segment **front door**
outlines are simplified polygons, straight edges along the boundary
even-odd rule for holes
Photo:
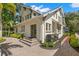
[[[32,25],[31,26],[31,37],[36,38],[36,24]]]

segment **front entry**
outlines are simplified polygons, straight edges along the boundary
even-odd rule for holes
[[[31,37],[36,38],[36,24],[32,25],[31,26]]]

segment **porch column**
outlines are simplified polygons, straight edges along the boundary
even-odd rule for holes
[[[40,38],[41,36],[41,42],[44,43],[44,37],[45,31],[44,33],[45,28],[44,30],[44,24],[42,24],[41,27],[41,33]]]

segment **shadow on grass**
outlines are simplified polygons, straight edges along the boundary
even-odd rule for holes
[[[20,48],[24,47],[18,44],[5,43],[4,43],[0,45],[1,52],[1,56],[6,55],[4,56],[12,55],[11,51],[8,50],[11,48]]]

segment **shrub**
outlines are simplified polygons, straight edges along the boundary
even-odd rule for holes
[[[7,39],[5,39],[1,37],[0,38],[0,43],[5,41]]]
[[[75,47],[79,47],[79,42],[78,44],[79,41],[76,37],[75,35],[71,35],[70,38],[70,45],[75,48]]]
[[[71,34],[69,32],[65,32],[64,35],[65,36],[69,36]]]
[[[44,41],[46,42],[42,43],[42,47],[49,48],[55,47],[54,46],[54,41],[52,40],[50,41],[46,40]]]
[[[18,39],[23,38],[23,35],[22,34],[18,34],[14,33],[15,34],[10,34],[10,36]]]

